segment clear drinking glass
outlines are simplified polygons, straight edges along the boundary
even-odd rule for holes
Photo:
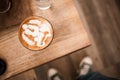
[[[11,3],[10,0],[0,0],[0,13],[7,13],[5,12],[9,11],[10,7],[11,7]]]
[[[49,0],[36,0],[36,3],[39,9],[44,10],[49,9],[51,6],[51,1]]]

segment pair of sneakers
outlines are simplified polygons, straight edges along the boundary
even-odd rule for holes
[[[93,63],[91,58],[90,57],[86,57],[84,58],[83,58],[79,65],[79,69],[77,73],[79,74],[79,76],[85,75],[89,73],[90,72],[91,72],[92,65]],[[52,68],[51,67],[48,71],[48,80],[63,80],[62,76],[61,75],[57,70],[58,69]]]

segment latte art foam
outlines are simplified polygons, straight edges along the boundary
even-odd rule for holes
[[[31,21],[30,19],[27,23],[23,23],[21,26],[21,32],[22,30],[21,35],[22,42],[23,41],[25,41],[23,42],[32,47],[37,47],[37,48],[46,46],[47,44],[48,46],[48,42],[51,42],[48,40],[53,40],[50,38],[54,36],[53,35],[50,23],[47,22],[47,20],[33,19]]]

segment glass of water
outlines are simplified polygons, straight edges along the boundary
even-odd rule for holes
[[[49,0],[36,0],[36,3],[39,9],[44,10],[49,9],[51,6],[51,1]]]

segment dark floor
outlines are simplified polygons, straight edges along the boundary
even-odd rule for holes
[[[89,50],[94,52],[91,54],[95,54],[93,55],[89,55],[95,59],[94,57],[95,55],[98,59],[99,57],[100,62],[97,63],[96,61],[95,64],[99,67],[96,67],[100,69],[97,70],[103,73],[108,75],[120,77],[120,49],[119,45],[120,43],[120,38],[119,33],[120,35],[120,15],[119,17],[120,11],[120,1],[118,0],[78,0],[78,10],[84,23],[86,28],[89,33],[89,35],[92,41],[93,46],[92,44],[93,50],[92,48]],[[101,65],[103,66],[100,67],[99,68],[101,62]],[[90,54],[90,52],[87,53]]]
[[[35,72],[36,70],[38,80],[47,80],[47,70],[52,67],[58,69],[63,76],[65,80],[75,80],[76,74],[77,76],[76,71],[78,68],[79,63],[82,58],[87,55],[88,55],[93,59],[94,67],[93,66],[94,71],[98,71],[102,73],[103,74],[114,77],[120,78],[120,39],[120,0],[74,0],[79,13],[82,20],[90,38],[93,45],[83,50],[79,50],[75,52],[70,55],[63,57],[51,62],[41,66],[35,69]],[[25,80],[27,80],[26,78]]]
[[[74,54],[69,55],[56,60],[46,64],[35,69],[35,70],[37,74],[38,80],[47,80],[47,72],[49,68],[54,68],[58,70],[64,78],[64,80],[75,80],[76,76],[77,76],[77,72],[79,65],[80,62],[82,58],[86,56],[86,53],[83,49],[82,51],[78,51],[74,52]]]

